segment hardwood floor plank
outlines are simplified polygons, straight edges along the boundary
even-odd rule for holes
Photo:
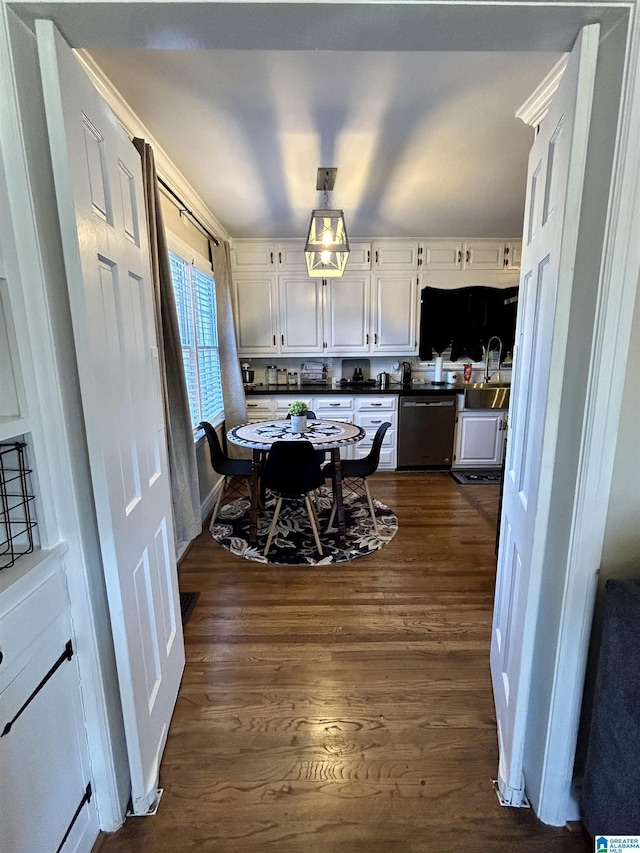
[[[100,853],[209,853],[423,853],[446,850],[455,853],[587,853],[593,845],[580,824],[571,831],[542,826],[530,810],[501,809],[490,782],[497,770],[496,730],[488,661],[495,575],[494,543],[499,489],[495,486],[462,486],[444,473],[383,474],[371,478],[372,496],[393,508],[399,518],[399,532],[387,547],[367,557],[333,566],[277,566],[244,561],[221,548],[206,532],[198,538],[179,567],[181,589],[201,593],[185,632],[187,664],[160,772],[164,795],[155,818],[131,820],[101,843]]]

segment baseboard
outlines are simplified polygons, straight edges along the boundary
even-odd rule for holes
[[[222,476],[211,490],[204,501],[201,506],[201,523],[204,525],[215,505],[219,490],[223,487],[224,479]]]

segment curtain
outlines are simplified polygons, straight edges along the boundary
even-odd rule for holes
[[[201,532],[199,485],[195,449],[183,363],[182,350],[161,207],[153,151],[143,139],[135,138],[133,142],[141,157],[149,241],[160,371],[163,391],[170,482],[177,553],[181,552],[187,544]]]
[[[227,429],[248,421],[245,395],[238,355],[231,294],[231,269],[230,250],[228,242],[222,240],[219,245],[211,244],[213,262],[218,323],[219,351],[225,419]],[[247,457],[250,453],[245,449],[229,443],[227,450],[230,456]]]

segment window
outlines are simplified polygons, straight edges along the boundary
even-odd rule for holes
[[[218,344],[215,286],[211,265],[202,258],[194,258],[194,250],[171,237],[169,255],[172,279],[175,297],[192,425],[195,429],[200,421],[220,421],[224,417]],[[186,257],[193,258],[190,262]]]

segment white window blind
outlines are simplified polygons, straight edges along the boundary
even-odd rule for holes
[[[170,249],[169,254],[172,279],[175,296],[192,425],[195,429],[200,421],[206,420],[214,423],[223,419],[223,405],[220,370],[214,278],[211,272],[202,269],[206,262],[198,263],[187,260],[182,254]]]

